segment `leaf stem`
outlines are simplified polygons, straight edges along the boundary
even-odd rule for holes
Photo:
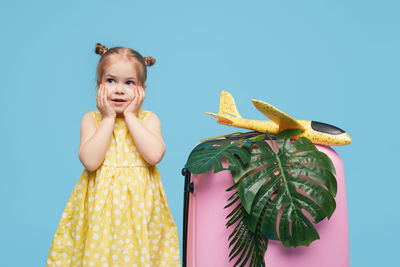
[[[216,136],[203,139],[200,140],[200,142],[203,142],[209,140],[218,138],[227,136],[232,135],[238,133],[244,133],[242,132],[234,132],[232,133],[231,133],[223,135]]]
[[[278,153],[278,149],[275,145],[275,144],[272,139],[268,131],[266,129],[266,133],[267,135],[269,140],[270,140],[275,153]]]

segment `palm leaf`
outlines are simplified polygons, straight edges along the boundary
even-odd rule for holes
[[[251,267],[256,267],[265,266],[264,256],[267,249],[268,239],[265,239],[263,235],[258,231],[254,233],[248,229],[246,225],[240,220],[244,209],[240,201],[239,196],[237,191],[227,200],[230,201],[224,208],[227,208],[235,204],[236,206],[229,215],[225,218],[230,220],[226,224],[227,228],[231,226],[239,220],[238,224],[236,226],[230,235],[228,240],[230,240],[229,247],[233,246],[229,254],[229,262],[236,257],[239,256],[234,265],[234,267],[240,265],[241,267],[246,265],[250,258],[252,258],[248,266]],[[238,187],[234,185],[234,186],[228,189],[228,191]]]

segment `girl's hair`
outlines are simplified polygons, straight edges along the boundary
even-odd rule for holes
[[[101,55],[97,68],[96,72],[97,78],[96,77],[97,82],[97,86],[99,86],[106,67],[109,61],[110,55],[120,55],[125,57],[129,59],[134,59],[139,71],[138,75],[140,84],[144,84],[146,80],[147,76],[147,66],[151,66],[155,64],[155,59],[151,57],[144,57],[137,51],[130,48],[124,47],[115,47],[108,49],[103,45],[97,42],[95,49],[95,53]]]

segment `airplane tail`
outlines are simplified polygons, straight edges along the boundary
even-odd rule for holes
[[[226,91],[222,91],[221,94],[220,99],[219,114],[217,114],[206,112],[206,114],[208,114],[212,116],[217,118],[217,123],[223,124],[226,125],[233,125],[235,119],[238,118],[242,118],[239,113],[235,104],[235,102],[232,96]]]
[[[226,91],[222,91],[221,93],[220,100],[219,114],[226,114],[231,115],[237,118],[242,118],[239,113],[235,104],[234,98]]]

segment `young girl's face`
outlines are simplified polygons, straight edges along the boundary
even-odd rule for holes
[[[137,74],[137,68],[135,62],[124,57],[118,55],[114,55],[110,58],[110,62],[104,71],[104,74],[100,82],[104,85],[107,96],[109,102],[116,112],[118,114],[122,114],[125,109],[130,103],[133,99],[135,95],[135,88],[140,84]],[[143,89],[145,89],[145,85],[143,85]]]

